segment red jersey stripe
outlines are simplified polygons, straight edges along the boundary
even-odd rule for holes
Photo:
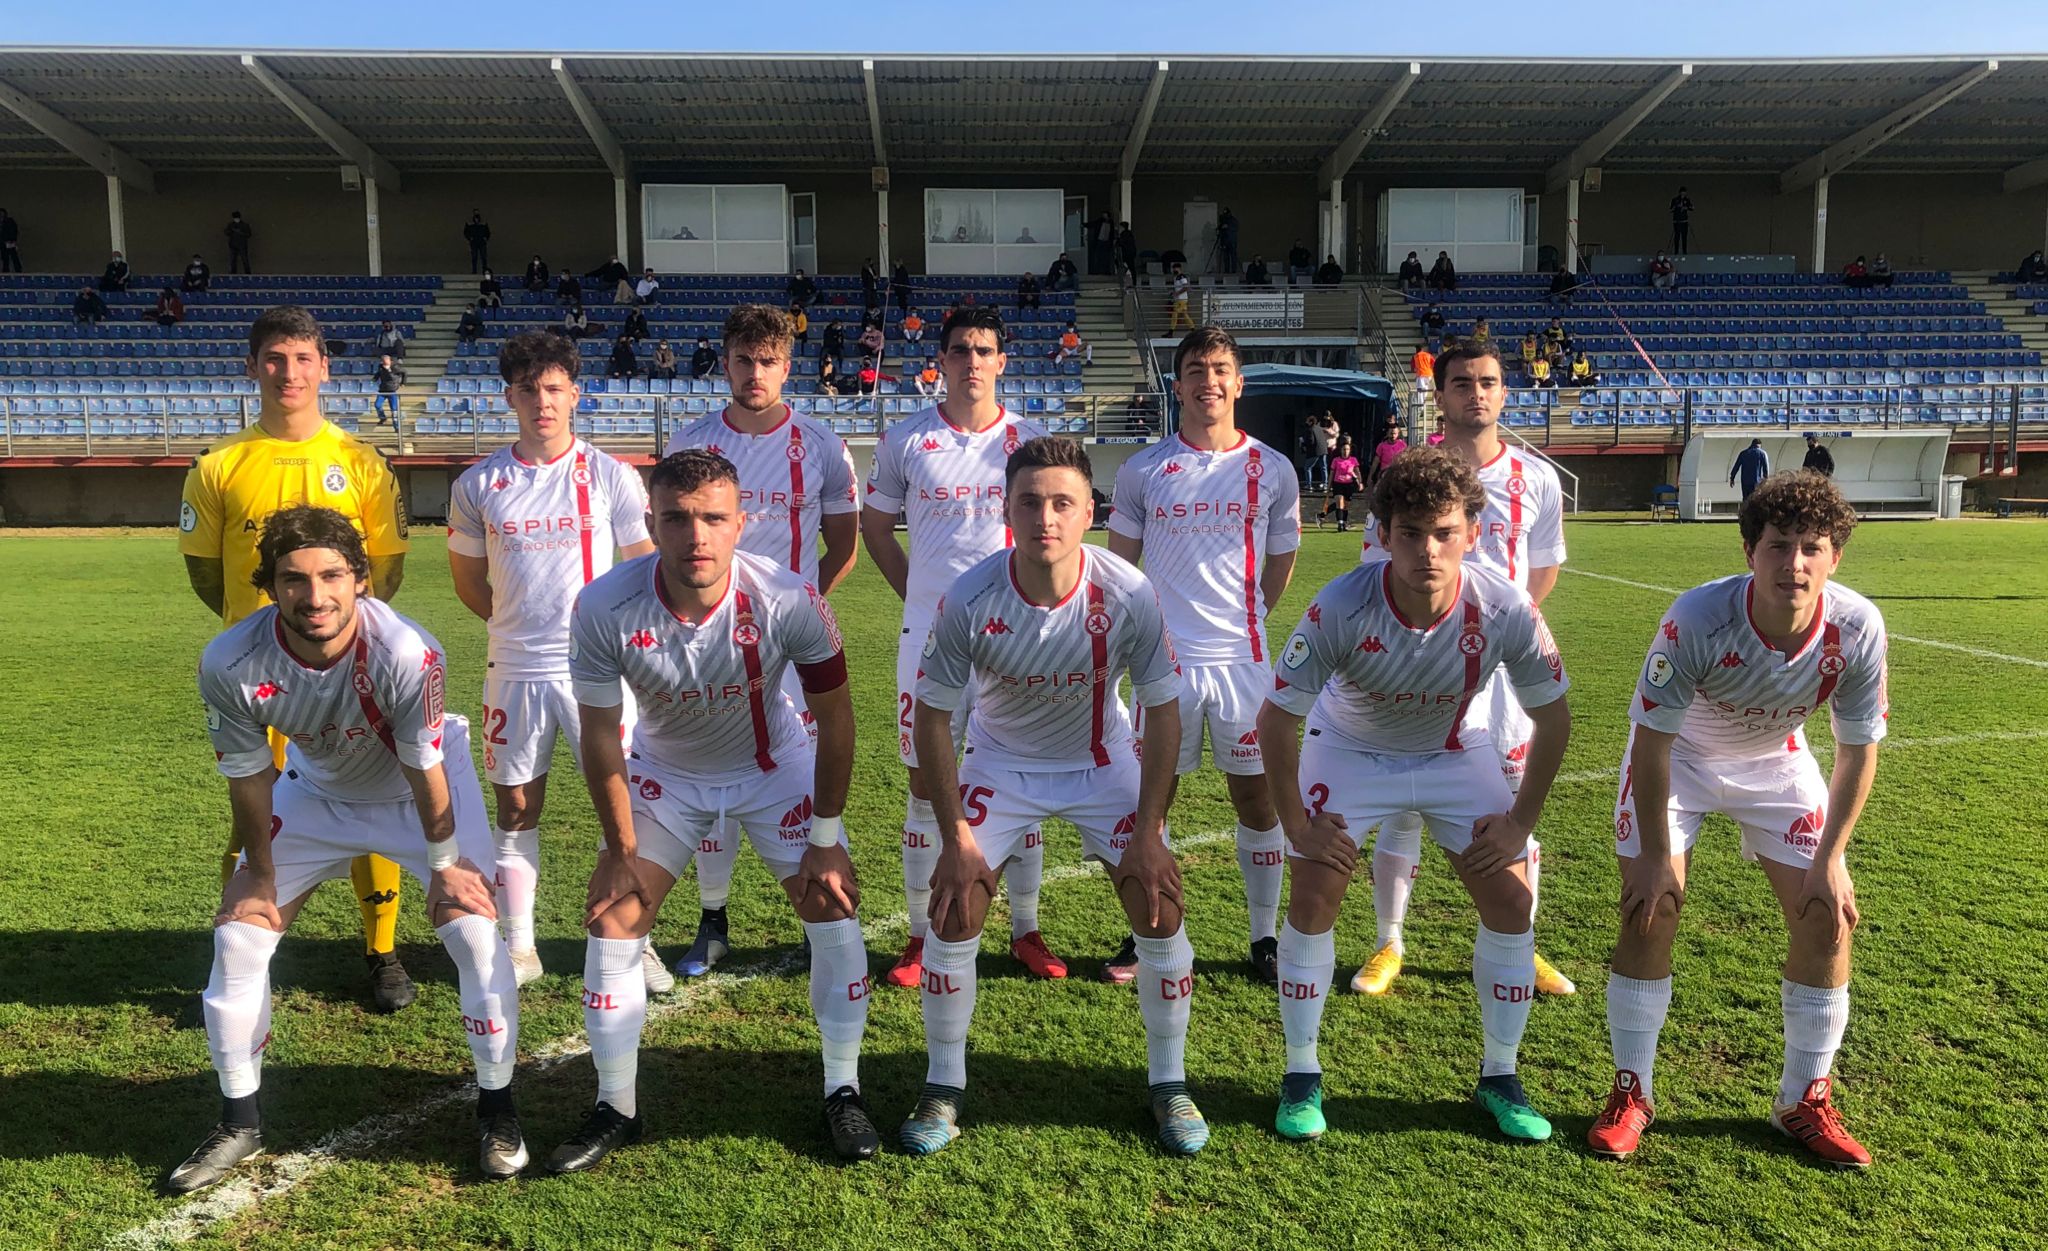
[[[802,568],[802,504],[804,488],[804,476],[803,472],[804,452],[801,427],[792,421],[790,427],[788,456],[790,479],[789,523],[790,527],[790,549],[788,566],[792,571],[800,573]]]
[[[1092,676],[1091,748],[1095,765],[1100,768],[1109,765],[1110,759],[1103,742],[1105,702],[1109,695],[1107,630],[1099,633],[1090,631]],[[1090,619],[1103,610],[1104,593],[1100,585],[1092,580],[1087,583],[1087,608]]]
[[[1463,691],[1444,745],[1446,750],[1463,750],[1460,734],[1465,716],[1483,681],[1482,663],[1483,643],[1469,651],[1464,650],[1463,639],[1467,637],[1479,637],[1480,611],[1478,604],[1469,601],[1464,604],[1463,621],[1460,636],[1460,648],[1464,655],[1464,676]]]
[[[770,750],[769,730],[766,711],[763,671],[759,648],[759,625],[754,619],[750,596],[738,589],[736,580],[733,589],[735,613],[734,640],[741,648],[748,685],[748,699],[756,745],[755,762],[763,772],[773,771],[777,766]]]
[[[1246,464],[1246,511],[1243,532],[1245,612],[1252,660],[1264,661],[1260,626],[1256,532],[1260,478],[1263,472],[1260,450],[1254,446],[1248,453]]]
[[[590,485],[591,475],[586,452],[579,446],[572,469],[572,478],[575,489],[582,562],[583,582],[587,585],[594,579],[594,537]]]

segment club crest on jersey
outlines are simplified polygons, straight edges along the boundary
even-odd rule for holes
[[[1468,657],[1477,656],[1483,651],[1486,644],[1486,637],[1477,623],[1469,623],[1463,627],[1457,646],[1460,653]]]
[[[1303,634],[1297,632],[1291,638],[1283,654],[1282,660],[1283,666],[1289,669],[1297,669],[1308,660],[1311,650],[1309,642]]]
[[[1526,480],[1518,474],[1509,479],[1506,489],[1511,496],[1522,496],[1528,489]]]
[[[805,451],[802,444],[792,441],[786,445],[785,452],[786,458],[792,462],[800,462],[804,459]]]
[[[1646,667],[1645,677],[1649,685],[1661,690],[1670,683],[1674,674],[1674,668],[1667,655],[1662,650],[1650,653]]]
[[[347,479],[342,467],[331,463],[326,469],[322,484],[325,490],[331,494],[339,494],[345,491],[347,486]]]
[[[1841,652],[1840,644],[1828,643],[1823,646],[1823,654],[1817,665],[1818,672],[1825,677],[1838,677],[1846,670],[1846,661]]]
[[[735,645],[742,647],[755,647],[760,643],[761,631],[753,621],[747,620],[736,624],[732,632],[732,638]]]
[[[575,484],[581,486],[588,486],[591,481],[591,473],[589,467],[585,464],[577,464],[572,469],[571,477]]]
[[[1005,454],[1014,453],[1020,443],[1020,439],[1016,427],[1012,425],[1006,427],[1003,446]]]
[[[196,512],[189,502],[181,502],[179,518],[179,529],[183,532],[189,533],[196,530],[197,520]]]
[[[1633,835],[1633,821],[1631,813],[1625,809],[1617,814],[1615,821],[1617,842],[1626,842]]]
[[[1100,609],[1096,609],[1089,612],[1084,622],[1084,627],[1087,633],[1094,636],[1102,636],[1108,634],[1111,628],[1111,620],[1108,614]]]
[[[1247,478],[1255,481],[1261,478],[1265,471],[1262,461],[1254,457],[1248,460],[1245,469],[1245,474]]]
[[[374,696],[374,681],[366,670],[358,670],[354,676],[353,682],[354,688],[360,696],[367,698]]]

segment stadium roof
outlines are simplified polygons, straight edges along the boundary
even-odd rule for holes
[[[17,170],[94,167],[144,186],[155,171],[290,171],[359,163],[389,183],[408,173],[491,171],[689,172],[862,170],[880,163],[905,171],[1283,172],[1313,173],[1365,167],[1520,174],[1533,181],[1590,163],[1612,170],[1779,173],[1793,190],[1798,168],[1829,151],[1855,159],[1858,172],[2019,171],[2009,186],[2048,180],[2048,57],[1721,61],[1582,60],[1022,56],[429,53],[12,48],[0,52],[0,167]]]

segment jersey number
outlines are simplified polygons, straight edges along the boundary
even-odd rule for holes
[[[501,708],[493,708],[487,705],[483,709],[483,726],[486,743],[497,745],[505,745],[509,742],[502,734],[507,722],[507,712]]]
[[[992,798],[994,793],[989,787],[961,785],[960,789],[962,806],[968,823],[971,827],[979,827],[988,817],[989,811],[985,801]]]
[[[907,730],[913,728],[912,716],[913,704],[913,696],[906,692],[899,692],[900,709],[899,716],[900,727]]]
[[[1311,817],[1322,815],[1325,807],[1330,797],[1330,791],[1328,785],[1321,783],[1316,783],[1309,788],[1308,795],[1312,805],[1308,812]]]

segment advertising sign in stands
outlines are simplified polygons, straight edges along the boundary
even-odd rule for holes
[[[1304,324],[1304,296],[1302,292],[1259,289],[1254,291],[1206,292],[1203,301],[1202,322],[1234,330],[1272,330],[1301,329]]]

